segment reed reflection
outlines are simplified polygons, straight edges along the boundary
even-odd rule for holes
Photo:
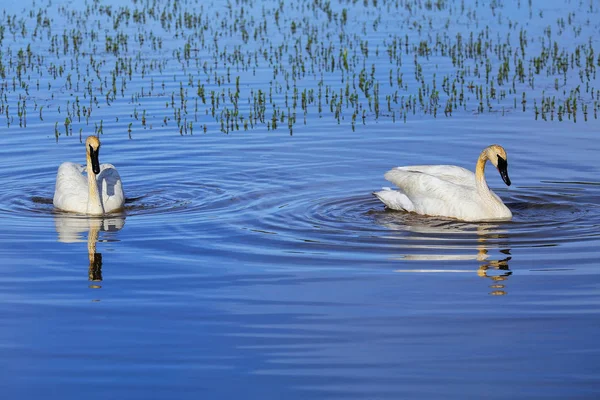
[[[511,256],[510,238],[506,223],[467,223],[458,221],[430,218],[408,214],[385,212],[377,216],[377,222],[395,233],[390,238],[399,239],[403,253],[398,255],[393,258],[405,261],[439,261],[444,262],[440,268],[430,263],[427,268],[412,269],[404,268],[396,270],[396,272],[441,273],[472,273],[473,269],[464,269],[448,268],[449,264],[459,263],[463,266],[465,261],[476,261],[479,265],[476,271],[477,275],[490,280],[490,295],[506,295],[505,282],[512,273],[509,267]]]
[[[101,282],[103,278],[102,275],[102,254],[96,251],[100,232],[115,232],[121,230],[125,223],[125,217],[116,216],[108,217],[95,217],[79,216],[64,214],[55,214],[55,225],[58,236],[58,241],[62,243],[70,243],[85,242],[85,233],[87,233],[88,269],[88,280],[91,282]],[[100,284],[91,284],[89,288],[100,288]]]

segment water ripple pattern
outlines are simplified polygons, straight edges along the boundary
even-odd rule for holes
[[[385,266],[391,261],[430,260],[505,260],[513,249],[573,245],[577,247],[588,241],[597,240],[600,223],[600,185],[593,181],[539,181],[497,191],[514,213],[513,221],[505,223],[467,223],[386,210],[370,192],[378,189],[384,169],[371,168],[366,172],[353,166],[362,153],[361,149],[347,150],[342,157],[332,159],[327,155],[341,147],[352,147],[357,138],[318,139],[314,138],[295,139],[290,137],[272,144],[269,138],[237,138],[235,147],[226,151],[214,150],[229,137],[206,137],[195,139],[178,139],[187,143],[182,147],[169,140],[157,141],[162,150],[161,157],[146,157],[147,147],[134,141],[126,144],[125,149],[111,151],[110,140],[102,150],[107,158],[118,157],[128,199],[122,217],[139,219],[141,224],[171,225],[181,237],[194,238],[202,232],[224,237],[228,240],[202,244],[220,252],[234,251],[274,257],[280,261],[288,257],[304,265],[345,260],[358,268],[369,268],[378,264]],[[20,224],[31,224],[28,218],[61,215],[51,206],[56,165],[48,163],[47,168],[29,164],[16,170],[20,177],[39,184],[27,186],[7,172],[0,192],[1,212],[5,218],[17,218]],[[64,159],[82,159],[81,146],[74,145],[69,149],[78,150]],[[373,156],[389,158],[385,151],[377,150]],[[494,180],[494,172],[490,171],[487,179]]]

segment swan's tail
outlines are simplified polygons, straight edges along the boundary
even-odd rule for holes
[[[407,211],[414,211],[414,206],[411,200],[403,193],[399,191],[385,187],[380,191],[372,193],[389,208],[394,210]]]

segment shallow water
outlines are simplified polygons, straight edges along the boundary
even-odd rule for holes
[[[104,121],[100,159],[118,166],[128,199],[124,212],[96,219],[59,212],[52,207],[55,174],[60,161],[84,161],[84,148],[77,135],[54,139],[55,119],[29,120],[26,129],[10,126],[0,131],[0,326],[0,383],[7,398],[31,398],[50,395],[59,398],[284,398],[591,398],[600,398],[600,347],[597,343],[600,307],[600,187],[596,119],[576,122],[540,121],[525,113],[462,113],[449,118],[413,117],[404,122],[370,120],[355,131],[331,118],[311,116],[307,125],[295,126],[293,134],[264,126],[225,135],[215,130],[183,136],[170,124],[137,130],[129,139],[127,117],[114,121],[114,114],[128,115],[131,110],[102,106],[97,112]],[[472,170],[481,149],[494,142],[506,147],[512,186],[507,188],[492,167],[487,170],[488,183],[513,211],[512,222],[472,223],[387,211],[370,192],[388,184],[382,176],[392,166],[428,163],[461,165]],[[164,109],[165,97],[145,99],[148,109]]]

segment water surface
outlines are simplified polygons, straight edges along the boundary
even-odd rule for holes
[[[599,398],[600,390],[599,305],[600,187],[596,119],[569,121],[535,119],[531,113],[458,113],[449,118],[418,114],[404,122],[372,118],[355,129],[328,116],[309,115],[307,124],[297,124],[291,136],[287,129],[270,130],[265,124],[248,131],[219,132],[218,123],[205,119],[211,130],[182,136],[173,123],[140,128],[128,137],[130,106],[95,107],[96,124],[103,120],[101,160],[118,166],[128,199],[124,213],[95,218],[58,212],[51,204],[57,167],[63,161],[83,162],[85,149],[77,135],[54,137],[56,118],[30,118],[25,129],[13,124],[0,130],[0,326],[0,384],[6,398],[107,398],[337,398]],[[487,170],[488,183],[513,211],[512,222],[472,223],[387,211],[370,192],[388,184],[382,176],[390,167],[423,163],[454,164],[472,169],[482,148],[494,142],[506,147],[512,186],[507,188],[492,167]],[[149,109],[164,111],[166,96],[144,99]],[[82,122],[84,137],[95,129]],[[131,86],[146,84],[139,75]]]

